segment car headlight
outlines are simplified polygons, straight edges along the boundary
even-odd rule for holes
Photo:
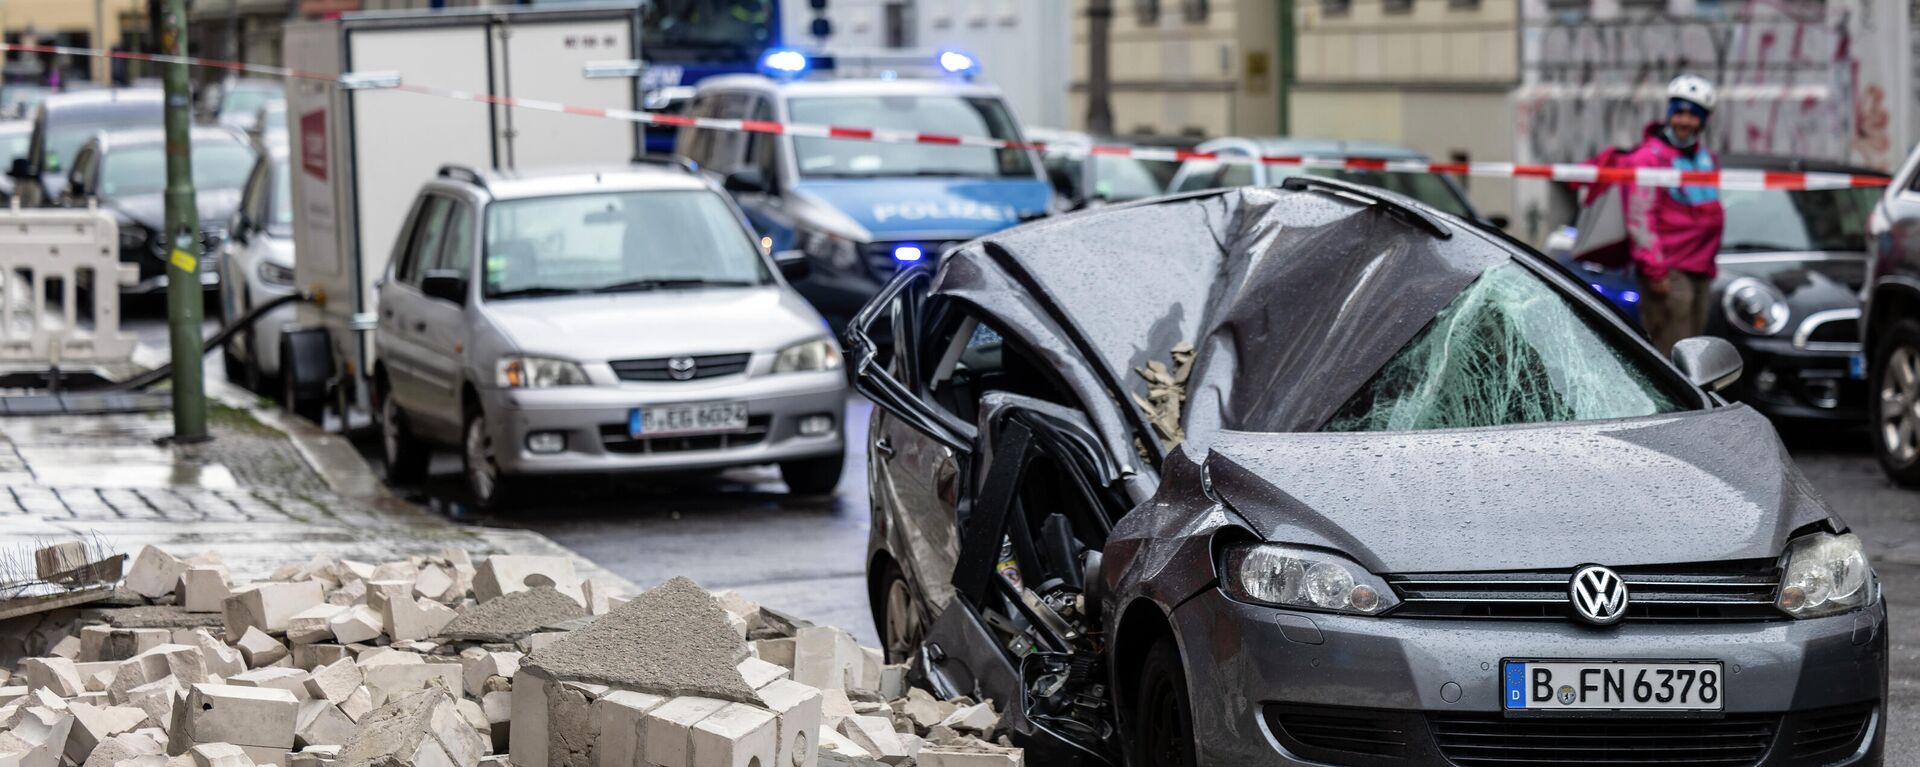
[[[548,358],[521,356],[502,357],[498,363],[498,382],[501,387],[512,388],[545,388],[561,386],[587,385],[589,381],[584,369],[575,362]]]
[[[1758,335],[1774,335],[1785,327],[1791,313],[1785,297],[1767,281],[1751,277],[1741,277],[1730,282],[1724,292],[1721,304],[1729,323],[1746,332]]]
[[[1783,576],[1776,601],[1778,607],[1794,618],[1816,618],[1842,613],[1871,604],[1878,599],[1877,578],[1867,560],[1859,538],[1851,533],[1840,535],[1817,533],[1791,541],[1781,561]]]
[[[119,228],[119,239],[120,245],[123,249],[136,250],[146,246],[148,239],[148,235],[145,228],[136,224],[129,224]]]
[[[1228,594],[1237,600],[1283,607],[1364,615],[1379,615],[1397,605],[1397,598],[1381,579],[1343,557],[1330,553],[1273,544],[1236,545],[1224,551],[1221,580]]]
[[[295,271],[291,268],[262,260],[256,268],[257,275],[265,283],[278,286],[292,286],[295,281]]]
[[[819,230],[806,228],[798,228],[795,234],[795,247],[815,259],[842,271],[849,270],[855,267],[858,261],[858,246],[851,240]]]
[[[832,340],[823,338],[792,345],[780,351],[775,361],[773,373],[838,370],[842,365],[842,355],[836,344]]]

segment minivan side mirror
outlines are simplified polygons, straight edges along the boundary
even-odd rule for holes
[[[1737,349],[1727,339],[1711,336],[1693,336],[1676,343],[1671,353],[1671,361],[1693,384],[1716,392],[1725,389],[1739,378],[1743,369],[1743,361]]]
[[[14,178],[21,179],[28,179],[33,177],[28,158],[24,157],[14,157],[9,165],[8,175]]]
[[[764,193],[770,191],[768,181],[758,167],[744,167],[727,174],[724,179],[723,185],[724,189],[730,192],[755,193]]]
[[[433,270],[422,276],[421,290],[427,296],[461,305],[466,304],[467,292],[467,278],[462,272],[451,270]]]
[[[782,276],[790,281],[799,281],[810,275],[811,266],[804,252],[799,250],[783,250],[774,254],[775,261]]]

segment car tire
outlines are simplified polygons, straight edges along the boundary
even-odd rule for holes
[[[1887,476],[1897,483],[1909,487],[1920,487],[1920,319],[1895,322],[1878,336],[1871,360],[1869,380],[1871,385],[1868,404],[1875,454]]]
[[[882,648],[886,662],[891,664],[908,663],[924,639],[925,631],[912,588],[897,564],[890,558],[882,557],[875,580],[874,603],[877,607],[876,628],[882,640]]]
[[[325,401],[323,397],[303,396],[298,392],[297,379],[293,376],[282,376],[279,395],[283,411],[307,420],[318,426],[324,426]],[[283,361],[287,357],[283,353]]]
[[[494,456],[491,433],[486,428],[484,412],[476,405],[470,405],[463,420],[461,447],[463,478],[475,508],[480,511],[495,512],[510,508],[516,496],[516,483],[513,478],[502,473]]]
[[[1167,767],[1191,767],[1197,763],[1193,733],[1193,720],[1185,673],[1173,637],[1165,636],[1157,640],[1144,658],[1140,668],[1135,700],[1132,707],[1131,733],[1127,740],[1130,751],[1128,764]]]
[[[407,417],[392,396],[386,382],[383,378],[376,389],[379,400],[379,424],[387,482],[399,484],[413,484],[425,479],[431,454],[428,446],[412,434],[407,422]]]
[[[235,351],[237,337],[231,337],[222,345],[222,360],[224,373],[227,381],[231,384],[258,393],[254,382],[249,378],[247,363],[239,358]]]
[[[783,462],[779,465],[782,478],[788,486],[791,495],[818,496],[831,495],[837,486],[843,471],[845,458],[844,451],[827,457]]]

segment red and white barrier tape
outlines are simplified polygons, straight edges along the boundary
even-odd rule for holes
[[[1525,164],[1486,162],[1441,162],[1354,157],[1329,157],[1227,153],[1125,145],[1046,144],[993,138],[857,127],[698,117],[612,108],[586,107],[533,99],[513,98],[401,82],[386,89],[456,100],[673,127],[902,144],[940,145],[1056,152],[1174,162],[1207,160],[1228,164],[1250,164],[1513,179],[1530,178],[1572,183],[1626,184],[1665,188],[1775,189],[1804,190],[1884,187],[1891,181],[1887,176],[1732,169],[1685,171],[1675,169],[1603,167],[1583,164]],[[0,51],[61,54],[197,66],[276,77],[338,83],[347,78],[287,68],[210,59],[60,46],[0,43]]]

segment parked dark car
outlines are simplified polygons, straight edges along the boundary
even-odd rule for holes
[[[1868,394],[1860,340],[1861,291],[1865,283],[1868,243],[1867,218],[1881,189],[1861,187],[1807,190],[1720,190],[1726,220],[1705,333],[1730,340],[1742,353],[1746,373],[1725,393],[1779,421],[1852,425],[1867,418]],[[1603,269],[1591,263],[1575,262],[1566,250],[1549,246],[1549,253],[1637,322],[1638,284],[1629,269]],[[1729,155],[1722,158],[1723,167],[1769,171],[1878,175],[1874,170],[1838,164],[1769,156]]]
[[[1874,436],[1875,452],[1886,475],[1905,486],[1920,487],[1920,148],[1916,148],[1874,207],[1868,223],[1868,241],[1871,252],[1862,342],[1867,356],[1868,422]]]
[[[1047,145],[1042,160],[1062,210],[1074,210],[1136,200],[1164,194],[1182,163],[1172,155],[1177,151],[1193,148],[1194,140],[1159,136],[1097,137],[1083,132],[1029,127],[1025,136],[1031,141]],[[1096,145],[1128,145],[1167,153],[1166,159],[1152,159],[1130,155],[1094,153],[1089,150]]]
[[[870,595],[886,653],[937,694],[998,700],[1003,731],[1038,765],[1585,765],[1653,762],[1741,765],[1880,764],[1885,735],[1888,653],[1885,606],[1857,536],[1808,488],[1764,416],[1712,393],[1740,375],[1740,356],[1721,338],[1686,338],[1667,361],[1583,285],[1519,242],[1387,191],[1306,176],[1265,187],[1170,196],[1038,222],[975,241],[892,282],[849,327],[858,385],[877,405],[870,422]],[[890,347],[871,341],[874,327],[892,329]]]
[[[27,158],[14,160],[9,167],[22,207],[43,207],[55,205],[61,192],[67,185],[66,176],[80,147],[100,131],[163,127],[164,95],[157,87],[128,89],[103,89],[61,93],[48,96],[35,111],[33,133]]]
[[[10,120],[0,122],[0,159],[11,165],[13,160],[27,158],[32,134],[33,123],[26,120]],[[15,194],[15,185],[13,177],[0,175],[0,204],[9,204]]]
[[[167,177],[164,130],[145,129],[102,133],[83,144],[76,155],[58,204],[67,207],[85,207],[92,198],[119,220],[120,262],[139,266],[138,282],[122,292],[151,293],[166,289],[170,244],[163,235]],[[191,162],[201,235],[199,272],[204,286],[218,285],[217,254],[255,160],[254,151],[240,134],[227,128],[197,127],[191,133]]]

